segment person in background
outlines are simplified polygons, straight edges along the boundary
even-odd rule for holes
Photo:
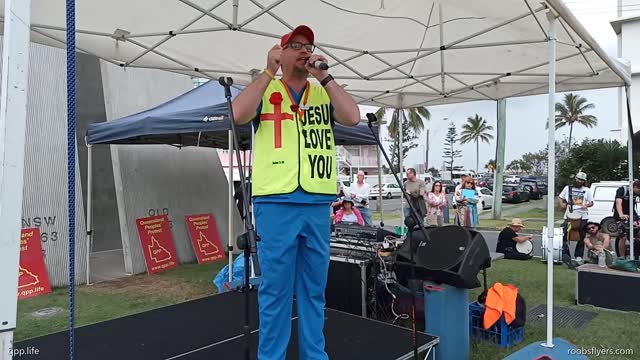
[[[475,188],[475,184],[473,178],[467,176],[466,179],[461,185],[461,190],[457,191],[455,198],[456,200],[456,218],[453,222],[457,225],[470,228],[475,228],[479,225],[477,204],[479,200],[479,196]]]
[[[640,194],[640,180],[635,180],[633,183],[633,195],[628,191],[628,186],[619,187],[616,192],[613,212],[613,216],[618,226],[618,231],[619,235],[616,239],[615,249],[617,252],[619,257],[626,257],[626,245],[629,233],[623,223],[629,222],[630,213],[629,208],[629,197],[633,196],[633,218],[631,224],[638,221],[639,217],[636,208]]]
[[[330,208],[330,217],[332,221],[333,221],[338,210],[341,208],[342,204],[342,198],[345,196],[342,187],[340,183],[338,183],[337,186],[337,196],[336,200],[331,203]]]
[[[527,260],[531,259],[531,255],[522,253],[517,250],[517,244],[520,243],[531,240],[533,236],[525,235],[517,235],[518,232],[525,228],[520,218],[513,218],[511,223],[500,232],[496,247],[496,252],[504,254],[504,259],[523,260]]]
[[[353,200],[348,197],[342,198],[342,208],[338,210],[335,216],[335,223],[356,223],[360,225],[364,225],[364,221],[360,212],[356,207],[355,209]]]
[[[349,196],[353,199],[355,206],[359,211],[362,215],[365,225],[372,225],[371,212],[369,206],[369,200],[371,187],[365,180],[365,175],[363,171],[358,171],[357,176],[357,182],[350,187],[348,196]]]
[[[562,208],[566,209],[564,217],[563,230],[564,234],[563,245],[563,262],[569,263],[571,259],[571,255],[569,249],[568,239],[569,227],[573,218],[580,219],[579,232],[580,236],[579,240],[576,244],[574,255],[575,258],[580,259],[584,256],[584,244],[585,230],[589,216],[589,212],[588,208],[593,206],[593,197],[590,189],[585,186],[587,180],[587,176],[584,172],[580,171],[575,176],[573,185],[565,186],[559,196]]]
[[[404,188],[411,202],[411,204],[417,212],[418,217],[422,222],[426,214],[426,204],[425,200],[426,196],[426,190],[424,181],[416,177],[416,172],[414,168],[409,168],[406,173],[407,179],[404,184]],[[404,213],[405,217],[411,216],[411,209],[408,203],[405,200],[404,205]]]
[[[444,189],[440,181],[435,181],[432,186],[431,191],[427,195],[427,204],[428,206],[426,220],[427,225],[433,225],[442,226],[444,223],[444,210],[448,205]]]
[[[601,252],[604,252],[606,265],[611,265],[613,262],[613,255],[609,249],[610,243],[610,236],[600,232],[600,224],[596,222],[588,222],[586,226],[586,233],[584,243],[588,251],[588,258],[591,263],[598,264],[598,257]]]

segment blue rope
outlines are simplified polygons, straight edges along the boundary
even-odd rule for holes
[[[68,216],[69,224],[68,228],[69,240],[69,359],[74,360],[75,345],[74,347],[75,337],[75,248],[75,164],[76,114],[76,95],[75,82],[76,78],[75,67],[76,62],[75,51],[75,0],[66,0],[67,50],[67,101],[68,123],[67,143],[68,159],[67,167],[68,175]]]

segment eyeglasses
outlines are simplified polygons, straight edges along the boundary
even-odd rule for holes
[[[293,42],[289,42],[284,48],[289,47],[295,50],[300,50],[304,45],[304,47],[307,51],[312,53],[315,49],[315,45],[311,44],[304,44],[299,42],[291,41]]]
[[[595,230],[598,228],[594,226],[591,226],[586,229],[588,230]]]

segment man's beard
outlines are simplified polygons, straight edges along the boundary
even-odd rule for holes
[[[306,78],[308,75],[308,70],[304,67],[305,66],[301,67],[296,64],[295,66],[294,64],[292,71],[292,75],[296,77],[302,77]]]

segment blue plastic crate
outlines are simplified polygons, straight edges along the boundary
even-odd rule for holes
[[[480,339],[493,343],[503,348],[507,348],[515,345],[523,341],[524,337],[524,327],[512,327],[506,324],[504,317],[504,315],[491,327],[485,330],[483,327],[483,323],[484,305],[477,302],[473,302],[469,304],[469,315],[470,337]]]

